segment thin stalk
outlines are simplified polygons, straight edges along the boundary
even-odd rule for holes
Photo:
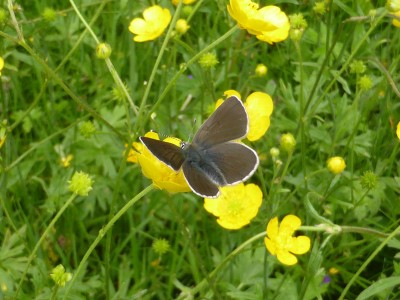
[[[63,299],[67,300],[73,286],[79,275],[82,271],[85,265],[91,254],[96,247],[103,238],[104,236],[121,216],[126,213],[127,210],[147,194],[154,189],[153,185],[149,185],[149,186],[139,193],[134,197],[118,211],[114,217],[101,229],[100,229],[97,237],[92,243],[86,252],[79,264],[70,282],[68,282],[66,290]]]
[[[52,220],[45,230],[36,244],[29,257],[26,266],[19,283],[15,295],[15,299],[19,299],[17,297],[19,293],[20,292],[24,281],[26,277],[26,275],[31,264],[36,255],[36,253],[42,243],[52,228],[53,228],[55,224],[60,218],[63,213],[66,209],[73,201],[77,196],[77,194],[72,194],[70,197],[61,208],[56,215]]]

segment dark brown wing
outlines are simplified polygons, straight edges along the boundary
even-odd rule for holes
[[[180,169],[184,161],[184,157],[182,149],[176,145],[158,140],[153,139],[146,137],[139,137],[140,141],[144,144],[153,155],[170,167],[176,171]]]
[[[242,138],[248,133],[248,117],[242,102],[237,97],[233,96],[225,100],[209,118],[202,125],[194,137],[193,143],[205,149],[216,144],[222,143]]]
[[[228,143],[218,144],[208,149],[204,150],[205,157],[214,163],[215,167],[219,170],[224,177],[228,185],[232,185],[247,180],[254,173],[257,168],[259,163],[259,159],[256,152],[249,147],[243,144],[232,142],[226,142]]]

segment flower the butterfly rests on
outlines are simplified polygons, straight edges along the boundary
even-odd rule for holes
[[[249,147],[241,143],[235,141],[247,135],[249,127],[247,114],[243,104],[237,97],[231,96],[222,104],[217,109],[203,124],[195,135],[192,143],[186,143],[182,142],[180,147],[175,145],[146,137],[140,137],[141,141],[152,154],[171,168],[176,171],[182,169],[185,178],[192,191],[201,197],[210,198],[216,198],[220,194],[219,187],[229,185],[233,185],[244,181],[250,177],[255,171],[259,163],[259,159],[256,152]]]

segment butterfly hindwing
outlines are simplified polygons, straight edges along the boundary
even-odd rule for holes
[[[208,149],[204,150],[205,156],[208,160],[212,161],[215,166],[223,176],[227,184],[230,185],[244,181],[250,177],[255,171],[259,163],[258,155],[254,150],[244,144],[233,142],[229,142],[215,145]]]
[[[209,198],[216,198],[219,194],[219,189],[217,185],[206,176],[206,174],[196,167],[193,167],[187,160],[183,164],[182,169],[186,180],[193,192],[202,197]]]

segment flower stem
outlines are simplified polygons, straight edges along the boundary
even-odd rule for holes
[[[211,280],[225,265],[227,262],[231,260],[238,254],[246,247],[251,244],[255,241],[265,236],[266,232],[264,231],[252,237],[243,243],[239,246],[223,259],[219,264],[210,274],[207,281],[206,279],[204,279],[197,285],[192,289],[189,289],[179,296],[178,299],[187,299],[184,297],[193,297],[202,290],[206,288],[208,285],[208,280]]]
[[[101,229],[100,229],[97,237],[92,243],[86,252],[79,264],[70,282],[68,282],[68,286],[65,292],[63,299],[68,299],[68,295],[70,292],[74,283],[83,269],[88,259],[93,251],[108,231],[121,216],[132,206],[151,191],[154,189],[153,185],[149,185],[149,186],[139,193],[129,201],[126,205],[122,207],[112,219]]]
[[[20,291],[22,287],[24,281],[26,277],[27,272],[35,256],[37,251],[49,232],[53,227],[54,225],[59,219],[63,213],[66,209],[72,202],[77,196],[76,194],[72,194],[70,197],[61,208],[42,234],[39,240],[36,244],[29,257],[24,271],[15,294],[15,298],[17,299],[18,294]]]
[[[391,240],[396,236],[400,234],[400,226],[398,226],[385,240],[381,242],[381,243],[375,250],[362,265],[358,270],[353,276],[344,289],[341,294],[339,298],[339,300],[343,300],[344,299],[346,294],[350,288],[356,280],[361,273],[376,256],[388,243]]]

